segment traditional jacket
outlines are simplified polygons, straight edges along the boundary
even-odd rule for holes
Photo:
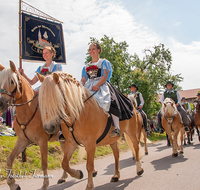
[[[162,95],[160,100],[162,104],[166,98],[171,98],[175,103],[175,104],[179,103],[181,106],[181,98],[180,94],[176,91],[172,90],[174,89],[170,90],[167,89]]]

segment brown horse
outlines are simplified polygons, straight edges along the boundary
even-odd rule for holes
[[[173,157],[177,157],[178,155],[178,151],[180,148],[180,152],[182,155],[183,151],[183,147],[184,133],[185,132],[183,124],[181,120],[181,117],[177,110],[176,106],[173,100],[169,98],[166,98],[163,103],[161,110],[162,116],[162,125],[165,130],[172,145],[172,149],[173,153],[172,155]],[[180,137],[181,147],[178,146],[177,139],[178,134],[180,134]]]
[[[192,137],[194,133],[194,129],[192,127],[192,122],[190,116],[187,114],[189,125],[188,126],[189,130],[190,131],[186,132],[187,138],[187,143],[190,144],[191,144],[191,141],[193,141],[193,137]],[[182,106],[185,110],[187,113],[187,110],[184,104]],[[186,145],[185,138],[184,140],[184,145]]]
[[[52,137],[48,134],[46,132],[43,128],[41,117],[39,109],[37,109],[38,105],[38,97],[36,97],[32,88],[26,80],[25,78],[18,74],[14,63],[10,61],[10,68],[5,68],[0,65],[0,84],[1,88],[0,107],[0,113],[5,112],[8,106],[13,103],[16,105],[16,115],[17,113],[16,119],[14,122],[14,129],[18,137],[14,148],[10,154],[7,159],[7,171],[8,169],[7,183],[11,190],[20,190],[20,185],[16,184],[14,178],[10,178],[12,172],[12,168],[13,162],[17,155],[23,151],[27,147],[32,144],[36,144],[40,147],[41,157],[41,163],[44,176],[48,176],[47,169],[48,140],[51,142],[57,140],[57,136],[58,128]],[[49,184],[49,180],[48,177],[44,177],[42,189],[46,189]],[[67,178],[67,174],[64,170],[61,180],[58,182],[64,182],[63,179]],[[64,148],[64,142],[60,142],[63,150]]]
[[[119,150],[117,146],[117,141],[120,137],[109,137],[109,133],[115,128],[112,126],[106,136],[100,142],[96,142],[103,133],[108,119],[108,114],[104,112],[102,108],[100,108],[97,102],[87,89],[81,85],[69,74],[62,72],[56,72],[44,78],[44,76],[38,74],[38,77],[42,83],[39,95],[39,102],[44,129],[49,133],[53,133],[58,128],[61,118],[65,121],[68,127],[62,125],[63,134],[66,138],[64,156],[62,164],[63,169],[69,173],[73,177],[80,179],[83,175],[81,171],[72,169],[69,164],[70,159],[77,146],[77,142],[85,146],[85,149],[87,153],[87,161],[86,165],[88,173],[88,181],[86,190],[90,190],[94,189],[92,174],[94,167],[94,163],[95,147],[109,144],[113,150],[115,161],[115,173],[111,180],[112,181],[116,181],[120,178],[119,165]],[[121,134],[126,133],[130,138],[132,142],[132,147],[134,147],[136,154],[136,162],[137,174],[140,175],[143,173],[142,165],[139,157],[139,141],[137,137],[137,126],[136,128],[137,117],[135,113],[132,118],[128,120],[120,121]]]
[[[137,135],[138,135],[138,139],[143,141],[144,143],[145,151],[145,155],[148,155],[147,140],[147,133],[146,133],[144,128],[143,125],[142,117],[140,113],[138,112],[140,111],[136,111],[137,117],[138,126],[138,130]],[[131,101],[135,109],[137,108],[137,103],[136,98],[137,94],[133,95],[132,93],[132,95],[128,95],[128,97]]]

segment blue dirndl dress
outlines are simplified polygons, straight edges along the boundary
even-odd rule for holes
[[[108,60],[104,59],[99,59],[98,62],[94,63],[89,63],[84,66],[82,72],[82,77],[86,78],[86,82],[84,86],[90,90],[91,94],[94,94],[94,97],[97,101],[100,107],[103,108],[106,113],[112,114],[118,117],[120,121],[124,120],[129,119],[133,116],[133,106],[130,100],[116,89],[115,88],[110,82],[110,79],[112,75],[112,68],[111,64]],[[92,87],[98,83],[102,76],[105,76],[103,70],[105,70],[109,71],[108,79],[107,80],[104,84],[100,86],[99,91],[95,93],[96,92],[92,90]]]

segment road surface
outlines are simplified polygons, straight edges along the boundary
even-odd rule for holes
[[[119,182],[114,183],[110,183],[110,180],[114,172],[114,159],[112,155],[99,159],[95,159],[95,167],[98,171],[98,175],[94,179],[95,190],[110,190],[114,189],[119,190],[166,190],[200,190],[200,144],[197,139],[197,135],[195,133],[193,144],[184,146],[184,154],[182,155],[179,154],[177,158],[171,157],[172,151],[171,147],[166,146],[166,141],[160,141],[154,144],[148,146],[149,151],[149,155],[143,157],[142,160],[144,172],[143,176],[137,176],[135,162],[132,158],[132,154],[130,151],[120,154],[120,159],[121,177]],[[87,182],[87,173],[85,163],[78,165],[74,166],[73,168],[82,170],[84,174],[84,178],[80,180],[69,177],[66,183],[58,185],[56,184],[58,180],[62,173],[62,170],[50,171],[49,173],[52,177],[50,180],[50,185],[47,190],[64,190],[68,189],[73,190],[84,190],[86,186]],[[42,185],[42,179],[37,179],[33,178],[29,179],[17,179],[17,182],[20,186],[22,190],[35,190],[39,189]],[[0,186],[0,190],[9,190],[7,184],[5,184]]]

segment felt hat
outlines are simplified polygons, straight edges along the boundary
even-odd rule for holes
[[[138,90],[138,89],[137,85],[133,83],[131,86],[129,86],[130,89],[132,85],[134,87]]]
[[[173,88],[174,84],[170,81],[167,81],[166,85],[165,86],[166,88],[168,84],[171,84]]]

